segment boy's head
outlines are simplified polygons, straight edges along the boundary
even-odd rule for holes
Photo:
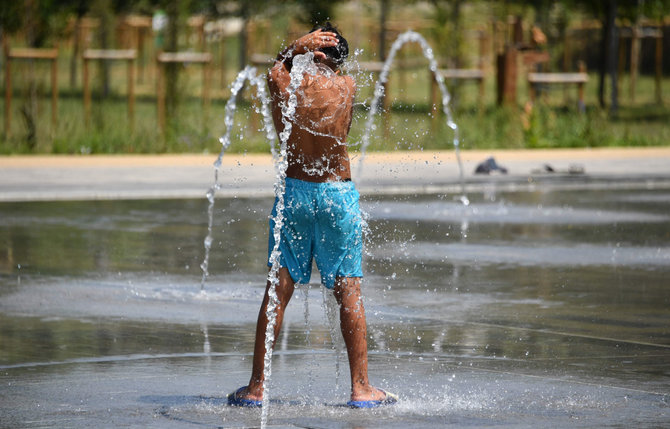
[[[319,49],[319,51],[324,53],[337,67],[341,66],[347,58],[349,51],[347,40],[343,37],[336,28],[332,26],[330,22],[326,22],[325,24],[315,26],[309,33],[319,30],[331,32],[335,33],[337,35],[338,43],[336,46]]]

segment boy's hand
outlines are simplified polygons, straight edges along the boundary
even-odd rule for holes
[[[335,33],[323,31],[319,29],[311,33],[306,34],[294,42],[295,49],[295,53],[299,54],[303,54],[307,52],[313,52],[315,59],[326,59],[326,55],[318,50],[327,47],[335,47],[338,43],[337,35]]]

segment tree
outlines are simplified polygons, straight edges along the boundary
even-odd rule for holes
[[[179,36],[184,24],[184,20],[188,12],[190,12],[191,0],[161,0],[159,5],[163,7],[167,16],[167,22],[165,48],[166,52],[175,52],[179,51]],[[166,118],[176,118],[179,99],[178,69],[179,65],[176,63],[167,63],[165,66],[165,84]]]
[[[302,22],[308,25],[313,26],[333,19],[333,14],[336,3],[341,0],[294,0],[301,11],[298,16],[298,19]],[[380,0],[383,2],[388,2],[388,0]]]
[[[268,9],[268,2],[264,0],[240,0],[236,1],[232,0],[225,1],[209,0],[190,0],[193,7],[203,11],[207,11],[210,16],[232,16],[241,18],[243,23],[240,33],[239,54],[239,67],[241,71],[248,63],[247,55],[248,47],[248,32],[249,22],[252,17]],[[280,0],[279,4],[288,4],[287,0]]]
[[[81,35],[81,24],[84,16],[89,9],[89,2],[86,0],[78,0],[74,6],[75,18],[75,24],[73,38],[73,50],[70,62],[70,85],[73,89],[76,85],[77,66],[79,59]]]
[[[599,0],[572,0],[568,2],[575,7],[581,7],[588,13],[600,20],[602,24],[601,60],[599,70],[598,100],[601,106],[606,107],[605,93],[607,76],[610,75],[611,91],[610,111],[616,112],[618,105],[618,96],[616,86],[617,75],[616,60],[618,48],[618,38],[617,19],[626,19],[632,22],[637,22],[640,17],[645,16],[655,18],[661,18],[670,12],[670,0],[609,0],[605,1]]]
[[[439,51],[440,56],[447,62],[447,66],[451,68],[459,68],[461,65],[461,48],[463,41],[461,25],[461,12],[462,0],[449,1],[441,0],[432,0],[435,12],[434,15],[435,24],[432,30],[432,35],[436,43],[436,47]]]
[[[617,0],[608,0],[605,4],[605,12],[603,22],[603,32],[601,53],[602,57],[600,72],[598,97],[601,107],[605,107],[605,85],[606,75],[610,75],[611,91],[611,102],[610,109],[614,114],[618,109],[618,99],[616,58],[618,49],[618,37],[616,25],[617,9]]]
[[[65,27],[68,5],[67,1],[45,0],[26,0],[22,2],[4,2],[0,12],[0,25],[6,44],[8,35],[17,33],[22,30],[25,37],[25,42],[29,47],[38,48],[46,46],[48,42],[62,34]],[[38,140],[37,118],[38,110],[38,84],[36,78],[32,72],[34,63],[30,60],[27,64],[28,72],[25,76],[28,96],[24,99],[23,104],[19,107],[26,129],[25,139],[29,148],[33,149],[36,145]]]
[[[3,4],[0,8],[0,32],[3,38],[7,36],[5,35],[13,34],[21,28],[23,24],[24,13],[24,7],[23,3],[16,1],[3,2]]]

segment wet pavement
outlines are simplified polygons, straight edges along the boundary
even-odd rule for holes
[[[333,298],[322,293],[315,270],[311,284],[296,291],[277,344],[270,393],[268,427],[368,428],[379,427],[663,427],[670,425],[670,214],[670,190],[659,171],[638,174],[574,178],[567,175],[543,183],[494,178],[470,180],[469,207],[460,203],[458,192],[413,194],[366,195],[362,205],[370,217],[363,291],[368,318],[371,380],[401,396],[398,405],[373,411],[351,410],[342,406],[348,398],[348,370],[339,334],[334,336],[326,314]],[[216,199],[210,277],[201,291],[200,278],[207,224],[206,199],[163,199],[9,202],[0,203],[0,427],[260,427],[260,411],[226,407],[225,395],[248,381],[254,328],[266,272],[267,221],[271,197],[238,197]]]

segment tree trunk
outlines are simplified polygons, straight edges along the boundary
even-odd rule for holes
[[[80,52],[82,48],[81,44],[82,28],[82,24],[83,18],[89,8],[88,4],[89,2],[85,0],[79,0],[76,10],[76,18],[73,39],[73,50],[70,63],[70,85],[73,90],[76,86],[77,70],[78,63],[80,59]]]
[[[603,60],[600,62],[598,97],[599,103],[602,108],[606,108],[606,99],[605,95],[606,89],[606,80],[608,74],[611,81],[611,101],[610,112],[615,113],[618,108],[617,73],[617,57],[618,43],[616,23],[617,9],[617,0],[609,0],[606,5],[605,18],[604,16],[601,50]]]
[[[99,38],[100,48],[104,50],[110,49],[110,32],[111,30],[113,17],[112,17],[110,0],[100,0],[98,3],[98,12],[100,21],[99,34]],[[103,98],[108,96],[110,91],[110,71],[109,63],[105,60],[99,61],[102,86],[102,96]]]
[[[249,26],[250,8],[248,1],[244,1],[242,5],[241,16],[242,14],[243,26],[240,35],[239,58],[239,69],[241,70],[245,68],[247,64],[248,37]]]
[[[73,50],[70,61],[70,86],[73,90],[76,86],[77,68],[80,51],[81,27],[82,16],[77,13],[74,30],[73,41]]]
[[[386,37],[387,27],[386,25],[388,16],[389,8],[389,0],[380,0],[380,17],[379,48],[379,57],[381,61],[386,61]]]
[[[35,76],[35,61],[31,59],[26,62],[25,67],[27,68],[26,75],[27,96],[19,109],[23,118],[26,132],[25,140],[31,152],[36,147],[38,138],[37,120],[38,108],[38,93],[37,89],[38,85]],[[26,0],[25,5],[25,34],[27,45],[34,48],[39,47],[38,27],[38,6],[35,0]]]
[[[178,64],[174,63],[165,63],[166,118],[170,119],[175,118],[178,101]],[[166,1],[166,13],[168,21],[166,31],[166,52],[178,52],[179,16],[179,1]]]
[[[608,16],[609,28],[608,59],[607,67],[610,76],[611,94],[611,99],[610,112],[614,114],[617,112],[618,108],[617,63],[618,41],[618,30],[616,26],[617,6],[617,0],[611,0],[609,4]]]
[[[453,63],[453,68],[462,68],[461,50],[463,41],[463,36],[461,32],[461,24],[460,20],[461,16],[461,8],[462,0],[455,0],[452,4],[452,11],[451,16],[453,32],[452,33],[452,41],[451,45],[452,50],[451,54]]]

